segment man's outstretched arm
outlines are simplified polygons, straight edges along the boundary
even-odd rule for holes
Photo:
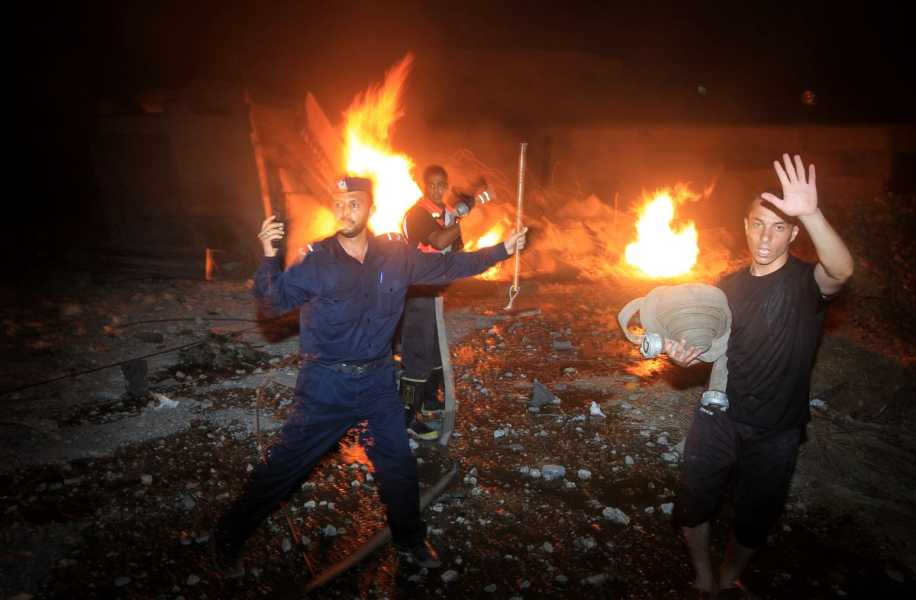
[[[410,284],[433,285],[442,285],[461,278],[473,276],[481,273],[525,246],[527,227],[518,232],[511,234],[504,243],[474,252],[425,253],[412,249],[408,250]]]
[[[781,199],[772,194],[763,194],[762,198],[771,203],[787,215],[797,217],[806,229],[814,244],[819,261],[815,268],[814,275],[817,284],[822,294],[829,295],[837,293],[853,273],[854,261],[846,245],[826,219],[818,206],[815,166],[811,163],[807,176],[801,157],[796,155],[793,161],[788,154],[783,154],[784,166],[777,161],[773,163],[783,189],[783,198]]]

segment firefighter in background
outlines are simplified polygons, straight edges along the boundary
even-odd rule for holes
[[[409,290],[401,330],[401,354],[404,371],[400,381],[401,396],[405,405],[407,430],[414,437],[426,440],[436,440],[439,434],[418,418],[418,412],[427,415],[441,414],[445,405],[439,397],[439,390],[444,387],[443,373],[435,311],[435,298],[444,291],[445,286],[414,286]],[[402,228],[409,244],[426,253],[462,252],[463,244],[459,220],[476,204],[489,199],[485,181],[482,177],[473,184],[472,195],[454,191],[448,202],[449,185],[447,171],[440,165],[430,165],[423,171],[424,196],[406,213]]]

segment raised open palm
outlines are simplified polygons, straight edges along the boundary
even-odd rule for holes
[[[800,156],[795,154],[794,163],[788,154],[783,154],[784,167],[779,161],[774,161],[775,170],[782,186],[783,199],[767,192],[761,195],[763,199],[771,203],[788,216],[801,217],[815,213],[818,207],[817,196],[815,166],[811,163],[806,177],[804,165]]]

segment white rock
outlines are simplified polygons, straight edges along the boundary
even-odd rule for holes
[[[626,455],[624,461],[626,465],[630,466],[634,464],[635,462],[631,455]]]
[[[547,553],[552,553],[554,549],[551,543],[549,542],[545,542],[542,546],[543,551]]]
[[[141,483],[144,485],[148,486],[152,484],[153,480],[153,479],[152,475],[147,474],[143,474],[142,476],[141,474]]]
[[[285,553],[289,552],[292,548],[292,545],[289,539],[289,538],[284,537],[281,543],[281,550]]]
[[[600,586],[604,584],[607,580],[607,575],[603,574],[597,574],[588,577],[584,580],[590,585],[595,586]]]
[[[664,452],[661,456],[664,461],[670,463],[677,463],[679,459],[678,454],[673,452]]]
[[[494,430],[493,435],[494,439],[498,439],[503,437],[506,435],[506,431],[502,429],[498,429]]]
[[[492,593],[496,592],[498,588],[496,584],[490,584],[484,588],[484,591],[488,593]]]
[[[456,581],[460,575],[454,570],[448,570],[441,575],[441,581],[447,584]]]
[[[196,575],[192,574],[190,575],[189,575],[186,581],[186,584],[190,586],[194,586],[198,584],[200,581],[200,577]]]
[[[603,510],[602,514],[605,518],[614,522],[624,525],[628,525],[630,521],[629,517],[619,509],[614,507],[607,507]]]
[[[558,479],[564,477],[566,473],[565,467],[560,465],[546,464],[541,468],[541,473],[544,479],[549,481],[550,480]]]
[[[592,549],[596,547],[597,543],[594,537],[590,536],[582,536],[584,537],[577,538],[574,542],[574,546],[578,549],[582,551],[587,551]]]
[[[579,469],[577,473],[578,478],[581,480],[587,480],[591,478],[591,473],[589,470],[585,469]]]
[[[661,512],[665,514],[666,515],[671,515],[673,511],[674,504],[669,502],[670,503],[665,503],[661,504],[659,508],[660,508]]]
[[[590,416],[605,417],[607,416],[601,411],[601,409],[598,404],[594,401],[592,401],[590,407]]]
[[[333,537],[337,535],[337,530],[335,526],[329,524],[321,530],[325,537]]]

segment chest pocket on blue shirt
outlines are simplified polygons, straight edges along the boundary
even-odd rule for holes
[[[379,311],[381,314],[388,315],[398,313],[402,308],[404,291],[404,287],[395,275],[391,272],[387,272],[381,271],[378,286],[378,295]]]
[[[340,299],[321,299],[313,313],[319,317],[319,322],[332,327],[337,327],[352,323],[358,320],[360,316],[360,311],[358,306],[350,300]]]

